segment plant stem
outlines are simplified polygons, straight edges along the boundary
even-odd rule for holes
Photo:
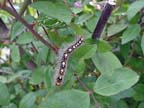
[[[49,47],[57,54],[58,52],[58,48],[53,45],[52,45],[49,43],[41,36],[32,28],[34,27],[29,24],[18,14],[10,1],[10,0],[7,1],[10,3],[10,4],[12,8],[5,6],[0,5],[0,8],[6,11],[16,18],[18,20],[23,24],[31,31],[34,36],[44,44]]]
[[[114,8],[114,5],[109,4],[111,3],[106,3],[105,8],[104,8],[100,17],[94,31],[92,35],[93,40],[94,39],[96,39],[100,38],[102,32],[106,23],[108,20],[108,19],[110,16]]]
[[[42,24],[42,28],[45,33],[49,39],[48,31],[47,33],[47,31],[43,25]],[[39,12],[37,10],[37,14],[39,17]]]
[[[80,79],[77,74],[74,74],[74,75],[76,79],[79,83],[82,88],[86,91],[88,91],[89,94],[93,100],[95,104],[96,108],[100,108],[101,105],[100,104],[95,98],[95,97],[92,90],[89,90],[85,85]]]

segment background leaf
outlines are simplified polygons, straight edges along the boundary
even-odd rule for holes
[[[19,36],[16,42],[19,44],[26,44],[32,42],[34,40],[33,36],[31,32],[25,32]]]
[[[91,57],[95,54],[97,47],[97,45],[92,45],[87,44],[83,45],[75,51],[72,55],[77,58],[80,58],[87,59]]]
[[[144,99],[144,93],[143,88],[144,90],[144,84],[139,84],[134,87],[135,93],[133,96],[135,100],[139,101],[143,101]]]
[[[17,45],[14,44],[10,46],[11,50],[11,57],[13,62],[19,62],[20,60],[20,56],[19,49]]]
[[[57,93],[52,96],[47,98],[45,102],[43,102],[43,104],[38,107],[43,108],[89,108],[90,102],[89,94],[85,92],[77,90],[66,90],[68,91],[64,91]]]
[[[6,85],[2,83],[0,83],[0,105],[8,105],[10,101],[10,95],[8,89]]]
[[[19,108],[36,108],[35,102],[36,98],[36,97],[35,93],[31,92],[32,93],[29,93],[23,97],[23,98],[20,103]]]
[[[18,13],[27,22],[25,22],[16,15],[14,16],[9,13],[13,13],[13,10],[2,10],[6,8],[1,8],[0,15],[2,21],[9,29],[10,33],[4,33],[2,28],[0,25],[0,32],[6,34],[5,38],[0,39],[0,82],[6,87],[5,91],[0,91],[2,96],[0,98],[0,108],[76,108],[97,108],[117,108],[143,108],[144,96],[144,86],[144,39],[143,35],[144,29],[144,0],[117,0],[117,4],[105,25],[100,38],[95,40],[91,37],[98,21],[104,9],[102,0],[83,0],[32,0],[35,2],[30,2],[30,0],[11,0],[13,6]],[[74,39],[80,36],[84,37],[84,43],[71,54],[67,62],[67,68],[62,87],[54,87],[54,80],[55,70],[58,70],[56,65],[63,60],[57,58],[61,57],[67,45],[72,45]],[[48,44],[46,45],[41,40],[34,38],[36,37],[31,32],[36,32],[47,42],[54,47],[54,50]],[[89,90],[85,91],[75,76],[76,73],[79,79]],[[9,97],[6,101],[5,94],[6,89],[8,91]],[[90,98],[91,95],[88,91],[93,91],[94,97]],[[8,1],[5,1],[6,6],[9,6]],[[25,24],[29,24],[30,28],[25,26]],[[54,53],[57,49],[59,53]],[[96,104],[93,98],[96,98]],[[1,1],[1,6],[3,0]]]
[[[109,72],[113,73],[112,72],[113,70],[119,68],[123,67],[122,66],[120,62],[116,56],[111,52],[98,53],[98,51],[92,58],[92,60],[98,70],[103,74],[111,74]]]
[[[126,24],[114,24],[116,25],[112,25],[108,27],[108,37],[111,36],[112,36],[122,31],[127,28],[128,25]]]
[[[50,16],[50,17],[58,19],[58,20],[66,23],[69,24],[72,18],[72,14],[70,10],[63,4],[61,3],[55,3],[47,1],[38,1],[40,2],[36,2],[31,5],[33,8],[38,9],[38,10],[46,15]]]
[[[99,94],[105,96],[110,96],[118,93],[129,88],[135,84],[138,80],[139,78],[138,74],[130,69],[126,68],[121,68],[113,70],[112,74],[110,75],[105,75],[105,74],[100,76],[96,82],[94,87],[94,91]]]
[[[12,27],[11,32],[11,40],[13,40],[24,31],[25,28],[24,25],[19,22],[15,22]]]
[[[144,4],[144,0],[140,0],[136,1],[130,5],[127,11],[127,15],[129,21],[130,20],[143,8]]]
[[[34,70],[30,79],[30,83],[34,84],[36,84],[34,85],[39,84],[43,81],[44,81],[45,73],[47,71],[47,67],[43,67],[45,66],[41,67],[40,67]]]
[[[125,30],[124,32],[121,38],[122,38],[122,44],[124,44],[134,39],[136,39],[137,35],[138,37],[141,29],[140,26],[141,25],[136,24],[134,25],[129,25],[127,29],[126,28],[126,32]]]

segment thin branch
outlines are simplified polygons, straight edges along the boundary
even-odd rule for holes
[[[48,33],[43,25],[42,24],[42,28],[45,33],[47,35],[48,39],[49,37]],[[39,12],[37,10],[37,14],[39,17]]]
[[[89,94],[93,100],[95,104],[96,108],[100,108],[101,105],[100,104],[96,99],[93,93],[93,91],[88,89],[85,85],[80,79],[77,74],[74,74],[74,75],[76,79],[79,83],[82,88],[86,91],[88,91]]]
[[[84,88],[84,90],[89,91],[89,90],[82,82],[79,78],[77,74],[74,74],[74,75],[76,79],[79,83],[82,88]]]
[[[32,51],[38,53],[38,51],[33,43],[31,42],[32,47]]]
[[[6,6],[1,6],[0,4],[0,8],[6,11],[16,18],[18,20],[23,24],[31,31],[34,36],[44,44],[49,47],[57,54],[58,52],[58,48],[53,45],[52,45],[49,43],[41,36],[33,29],[33,26],[32,26],[25,21],[16,11],[16,10]],[[8,1],[11,3],[9,0]]]
[[[50,40],[49,35],[45,27],[43,25],[41,26],[47,37],[48,38],[49,38]],[[39,17],[39,12],[37,10],[37,14]],[[56,45],[55,47],[58,49],[58,47]]]
[[[9,3],[14,12],[17,13],[17,12],[12,3],[10,0],[7,0]]]
[[[32,60],[27,60],[29,61],[23,61],[23,62],[28,69],[33,70],[37,67],[36,63]],[[26,52],[20,45],[19,48],[21,58],[25,53],[26,55]]]

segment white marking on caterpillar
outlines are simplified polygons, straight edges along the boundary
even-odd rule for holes
[[[75,49],[79,47],[81,44],[82,46],[83,41],[84,41],[83,37],[78,37],[80,38],[77,38],[75,42],[72,44],[66,46],[69,46],[63,49],[60,49],[58,55],[58,62],[56,67],[54,68],[56,68],[54,78],[54,85],[59,86],[61,86],[63,84],[64,78],[66,72],[68,59],[72,52],[76,50]]]

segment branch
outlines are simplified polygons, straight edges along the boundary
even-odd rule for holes
[[[114,4],[106,3],[105,8],[104,8],[100,17],[94,31],[92,35],[93,40],[94,39],[96,39],[100,38],[102,32],[106,23],[108,20],[108,19],[110,16],[113,10],[115,5]]]
[[[48,39],[49,37],[49,35],[45,27],[43,25],[41,26],[47,37]],[[39,12],[37,10],[37,14],[39,17]],[[58,49],[58,47],[56,45],[55,47]]]
[[[10,1],[8,0],[12,8],[5,6],[0,5],[0,8],[6,11],[13,16],[23,24],[31,31],[34,36],[35,37],[39,40],[44,44],[49,47],[57,54],[58,52],[58,48],[54,46],[49,43],[41,36],[33,29],[33,26],[32,26],[25,21],[16,11]]]
[[[48,33],[43,25],[42,24],[42,28],[45,33],[47,36],[48,37],[49,37]],[[39,12],[37,10],[37,14],[39,17]]]
[[[88,91],[89,94],[93,100],[95,104],[96,108],[101,108],[101,105],[100,104],[95,98],[93,91],[88,89],[85,85],[80,79],[77,74],[74,74],[74,75],[76,79],[79,83],[82,88],[86,91]]]

